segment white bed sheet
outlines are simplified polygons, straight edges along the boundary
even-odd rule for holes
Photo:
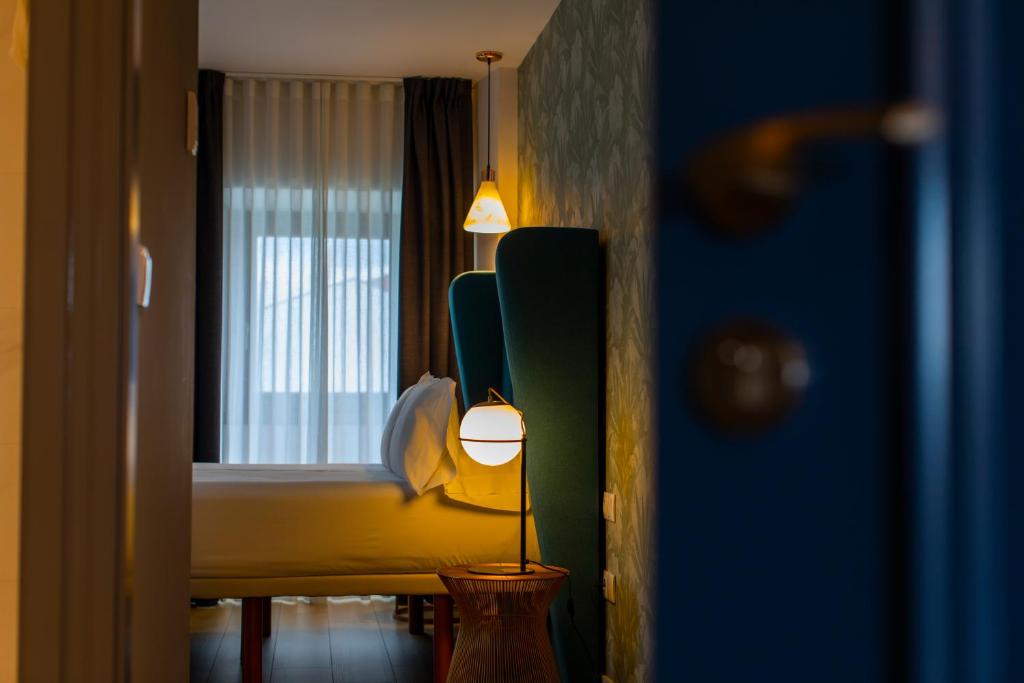
[[[192,578],[250,578],[417,573],[432,572],[443,566],[494,561],[518,561],[518,514],[471,507],[446,498],[439,487],[416,497],[404,482],[381,465],[292,466],[197,464],[193,465]],[[527,523],[527,546],[530,557],[539,556],[532,516]]]

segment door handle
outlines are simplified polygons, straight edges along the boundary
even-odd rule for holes
[[[150,300],[152,281],[152,258],[148,249],[146,246],[140,244],[137,246],[136,263],[136,304],[141,308],[148,308],[150,304]]]
[[[723,233],[734,236],[746,236],[777,223],[788,214],[802,189],[807,186],[810,177],[803,159],[806,149],[820,143],[852,139],[877,139],[891,144],[905,146],[920,144],[934,138],[940,127],[940,114],[931,106],[914,102],[908,102],[890,106],[822,110],[792,114],[764,120],[722,136],[700,149],[687,166],[686,175],[687,196],[690,204],[697,214]]]
[[[186,125],[186,150],[193,156],[197,156],[199,145],[199,126],[198,115],[199,117],[197,94],[195,91],[189,90],[187,93],[186,114],[187,118]]]

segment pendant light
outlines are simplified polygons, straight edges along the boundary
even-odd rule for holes
[[[464,229],[469,232],[493,234],[505,233],[512,229],[495,182],[495,173],[490,164],[491,134],[491,92],[492,88],[491,67],[492,63],[502,60],[502,52],[483,51],[476,54],[477,61],[486,62],[488,68],[487,119],[487,164],[482,176],[482,181],[464,224]]]

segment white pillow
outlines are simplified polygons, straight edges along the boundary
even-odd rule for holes
[[[432,488],[448,483],[455,477],[455,464],[447,449],[446,439],[451,408],[454,398],[455,382],[448,378],[436,378],[425,372],[417,384],[404,391],[388,419],[382,439],[382,461],[386,467],[409,483],[418,496]]]
[[[393,407],[385,423],[382,434],[380,451],[381,461],[385,466],[390,468],[390,445],[395,424],[401,413],[403,407],[412,392],[418,385],[431,377],[428,371],[418,380],[417,384],[408,387],[400,396]]]

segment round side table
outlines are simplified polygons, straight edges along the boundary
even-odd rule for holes
[[[531,564],[532,573],[521,575],[492,575],[471,573],[466,565],[439,569],[438,574],[459,609],[461,624],[447,683],[559,683],[559,675],[548,634],[546,619],[549,607],[568,574],[568,570],[554,571]]]

